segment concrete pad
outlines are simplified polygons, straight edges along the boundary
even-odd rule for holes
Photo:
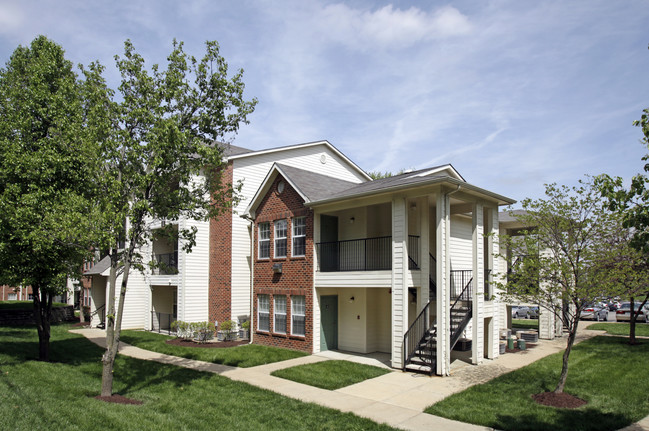
[[[493,429],[451,420],[423,413],[420,413],[399,424],[398,427],[407,430],[419,431],[420,430],[442,430],[465,431],[489,431]]]
[[[394,396],[404,391],[405,389],[401,387],[378,381],[373,379],[371,380],[367,380],[363,382],[336,390],[336,392],[357,396],[377,401],[381,401]]]
[[[445,393],[439,393],[417,389],[411,389],[382,400],[382,401],[389,404],[416,410],[421,412],[431,405],[440,401],[449,395]]]
[[[350,412],[354,413],[360,409],[365,408],[374,403],[374,401],[359,397],[343,394],[337,394],[335,397],[328,396],[321,399],[318,404],[344,412]]]

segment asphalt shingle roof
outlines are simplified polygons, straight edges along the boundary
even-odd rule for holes
[[[288,178],[310,202],[325,199],[331,197],[333,194],[341,192],[355,186],[356,183],[342,180],[328,176],[281,164],[276,164]]]

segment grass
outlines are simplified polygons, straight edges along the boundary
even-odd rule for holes
[[[628,337],[630,329],[630,324],[621,322],[619,323],[595,323],[588,326],[588,329],[595,330],[602,330],[609,334],[614,335],[619,335]],[[635,328],[636,332],[636,336],[649,336],[649,324],[642,322],[640,323],[636,323]]]
[[[33,306],[33,301],[0,301],[0,310],[33,310],[34,304]],[[59,307],[63,307],[68,306],[68,304],[53,302],[53,308]]]
[[[190,359],[245,368],[291,359],[307,355],[308,353],[286,349],[250,344],[227,348],[215,348],[211,349],[194,347],[185,347],[169,345],[164,342],[174,337],[145,331],[125,330],[121,334],[121,340],[128,344],[148,350]]]
[[[329,360],[321,362],[301,365],[272,372],[271,375],[324,389],[334,390],[389,373],[390,370],[374,366],[362,364],[341,360]]]
[[[512,328],[515,329],[524,330],[537,329],[538,331],[539,325],[539,320],[537,319],[512,319]]]
[[[425,410],[429,413],[457,420],[504,430],[617,430],[649,415],[649,398],[646,391],[649,386],[649,375],[646,371],[646,359],[649,352],[649,343],[632,346],[627,345],[625,338],[601,336],[586,340],[575,346],[570,358],[570,365],[565,392],[586,400],[589,404],[577,409],[559,409],[538,405],[531,399],[531,395],[553,390],[557,383],[561,367],[561,353],[551,355],[523,368],[499,377],[485,384],[475,386],[447,398]]]
[[[201,430],[206,429],[237,430],[243,429],[256,430],[287,429],[304,430],[387,430],[391,428],[354,415],[287,398],[269,391],[213,374],[119,356],[115,364],[115,392],[127,397],[143,401],[139,406],[104,403],[93,398],[100,391],[102,349],[81,336],[67,332],[69,325],[54,325],[52,329],[52,362],[46,363],[33,360],[37,355],[38,345],[35,329],[23,327],[0,327],[0,430],[85,430],[94,429],[131,430],[153,429],[168,430]]]

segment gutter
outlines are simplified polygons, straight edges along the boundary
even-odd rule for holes
[[[253,340],[253,319],[252,321],[254,306],[254,250],[254,243],[255,245],[254,236],[254,221],[249,215],[245,214],[240,216],[242,218],[250,223],[249,227],[250,231],[250,311],[249,320],[250,324],[249,333],[249,344],[252,344]]]

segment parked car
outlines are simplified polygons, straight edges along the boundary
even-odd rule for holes
[[[620,307],[616,312],[616,321],[630,321],[631,315],[631,302],[623,302]],[[649,303],[645,304],[643,308],[639,309],[640,302],[634,302],[634,310],[636,314],[636,321],[640,321],[647,322],[647,316],[649,313]]]
[[[529,318],[529,314],[530,307],[526,306],[515,306],[513,307],[512,308],[512,318],[517,319],[525,318]]]
[[[533,306],[535,307],[529,307],[528,312],[528,317],[534,319],[538,319],[539,317],[539,307],[537,306]]]
[[[590,304],[583,308],[580,314],[580,319],[602,320],[605,321],[607,320],[608,312],[608,308],[593,304]]]

